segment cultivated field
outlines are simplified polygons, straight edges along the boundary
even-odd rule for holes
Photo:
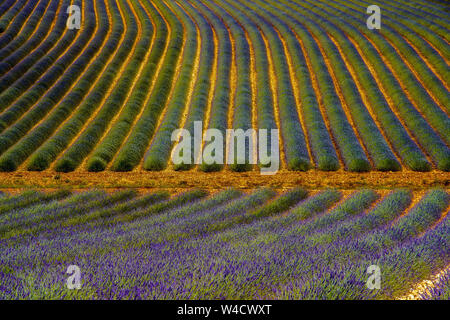
[[[439,6],[403,1],[380,3],[384,14],[381,30],[369,30],[366,25],[366,2],[362,1],[161,1],[64,0],[60,1],[3,1],[0,7],[0,23],[5,30],[0,37],[0,170],[53,170],[59,172],[80,171],[182,170],[197,169],[205,171],[223,170],[225,165],[171,165],[170,158],[172,147],[171,134],[177,128],[185,128],[193,133],[194,121],[202,121],[204,129],[280,129],[280,167],[303,172],[312,168],[328,171],[343,170],[360,172],[373,170],[386,171],[410,170],[415,171],[450,171],[450,118],[448,13]],[[70,3],[81,6],[81,29],[66,29],[67,14],[65,9]],[[254,166],[231,163],[226,169],[237,171],[250,171]],[[256,152],[256,144],[247,154]]]
[[[399,0],[0,0],[0,299],[34,298],[133,299],[346,299],[449,298],[450,235],[450,3],[443,1]],[[226,139],[213,154],[223,153],[230,162],[202,162],[213,144],[204,133],[211,129],[228,138],[230,129],[253,130],[243,146],[229,144],[238,140]],[[82,291],[66,288],[67,266],[76,264],[82,271]],[[381,288],[370,289],[366,283],[369,265],[381,269]],[[250,162],[250,156],[261,161],[261,130],[268,130],[266,150],[270,163]],[[380,8],[380,28],[370,25],[374,5]],[[261,175],[261,170],[278,162],[274,175]],[[180,154],[177,143],[188,141],[193,143]],[[183,156],[183,162],[174,162],[173,154]],[[181,128],[193,138],[182,138]]]

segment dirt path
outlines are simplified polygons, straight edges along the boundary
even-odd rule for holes
[[[409,293],[403,296],[397,298],[397,300],[422,300],[421,296],[425,295],[428,291],[438,285],[441,280],[442,278],[443,280],[444,275],[450,272],[450,265],[448,265],[445,269],[434,275],[429,279],[428,280],[424,280],[416,284],[409,292]]]

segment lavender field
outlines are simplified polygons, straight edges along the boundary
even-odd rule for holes
[[[441,188],[422,192],[399,189],[388,191],[360,190],[356,191],[340,190],[307,191],[300,188],[279,192],[266,188],[246,192],[233,189],[215,192],[192,190],[176,194],[161,190],[148,193],[139,193],[132,190],[109,192],[100,190],[43,192],[30,190],[19,193],[0,195],[0,299],[380,299],[393,299],[406,295],[418,283],[447,268],[450,262],[450,194]],[[447,276],[423,298],[444,300],[449,291]],[[80,268],[80,289],[69,289],[67,268],[72,265]],[[379,289],[368,286],[370,275],[366,270],[371,266],[377,266],[381,272]]]

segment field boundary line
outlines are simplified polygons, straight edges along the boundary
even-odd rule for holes
[[[346,34],[347,37],[354,46],[358,52],[366,66],[372,75],[385,99],[389,107],[410,137],[422,152],[433,169],[436,169],[436,165],[431,159],[430,155],[426,152],[410,129],[406,125],[403,120],[395,106],[395,104],[389,94],[387,94],[383,85],[379,78],[378,74],[370,62],[370,60],[362,53],[364,52],[356,41],[350,37]],[[380,53],[370,40],[366,38],[372,45],[380,56]],[[391,72],[392,74],[392,71],[383,59],[384,58],[380,57]],[[398,83],[398,79],[393,75],[396,80]]]
[[[243,30],[249,46],[250,64],[250,74],[251,96],[251,122],[252,128],[254,132],[252,136],[253,146],[252,155],[253,153],[253,159],[258,159],[259,155],[258,154],[258,138],[256,133],[258,129],[257,118],[257,84],[256,86],[257,80],[257,76],[255,56],[254,47],[247,30],[244,27],[237,19],[234,20],[240,25]],[[257,167],[257,165],[252,165],[254,171]]]

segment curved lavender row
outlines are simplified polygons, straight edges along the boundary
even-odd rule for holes
[[[13,6],[9,8],[7,12],[3,15],[1,16],[0,23],[0,32],[2,35],[5,29],[6,29],[14,23],[13,20],[16,19],[25,4],[25,2],[19,1],[17,1]],[[30,2],[36,2],[34,1],[27,1]],[[1,44],[0,47],[2,47]]]
[[[212,225],[211,228],[216,232],[224,229],[234,225],[245,224],[251,223],[252,221],[257,220],[278,214],[283,212],[294,206],[299,202],[307,197],[308,192],[302,189],[297,187],[284,193],[263,207],[258,208],[245,213],[242,215],[233,217],[224,221],[220,221]]]
[[[238,217],[244,214],[253,208],[261,206],[268,200],[275,196],[275,193],[272,189],[264,188],[256,191],[252,194],[237,199],[231,202],[212,210],[207,210],[198,214],[194,214],[168,224],[164,228],[157,231],[155,233],[160,235],[158,240],[167,241],[178,241],[181,239],[196,236],[203,234],[208,234],[214,231],[213,227],[213,223],[219,221],[225,221],[230,218]],[[148,237],[153,237],[153,235],[148,235]]]
[[[251,78],[251,71],[250,44],[245,35],[245,30],[241,24],[220,6],[216,5],[208,1],[208,6],[227,24],[232,39],[234,39],[235,51],[235,57],[236,75],[237,79],[235,84],[236,90],[234,98],[233,117],[232,128],[237,129],[242,129],[245,131],[252,128],[252,101]],[[244,154],[244,158],[238,155],[237,150],[239,149],[235,138],[234,150],[229,150],[232,154],[232,163],[230,163],[229,168],[234,171],[247,171],[251,170],[251,166],[249,162],[250,154],[254,151],[250,149],[248,144],[245,145]]]
[[[0,59],[3,63],[4,59],[17,50],[22,48],[27,42],[32,34],[38,29],[38,24],[39,26],[42,18],[45,17],[46,9],[52,10],[50,1],[46,0],[41,0],[27,19],[29,20],[21,27],[23,28],[15,31],[15,38],[9,43],[0,50]],[[54,11],[48,14],[51,15],[55,13]],[[53,4],[57,3],[53,0]]]
[[[384,279],[384,285],[388,288],[384,291],[384,295],[378,294],[379,297],[387,296],[391,297],[400,296],[408,292],[413,285],[428,278],[432,275],[446,267],[450,261],[450,216],[448,215],[435,227],[430,229],[421,237],[410,240],[404,244],[396,248],[393,252],[382,257],[378,263],[382,269],[393,272],[386,272]],[[406,282],[406,286],[407,290],[405,290],[405,285],[399,284],[399,278]]]
[[[58,151],[66,146],[68,140],[78,132],[74,127],[84,124],[83,120],[89,117],[100,102],[103,93],[107,92],[105,82],[111,84],[111,74],[116,66],[114,59],[109,63],[107,68],[103,68],[120,43],[123,27],[118,6],[109,3],[109,7],[111,18],[111,31],[99,50],[98,56],[86,67],[83,74],[77,81],[74,86],[54,107],[41,122],[26,132],[21,132],[24,136],[1,156],[0,164],[10,163],[11,168],[16,168],[33,155],[27,165],[28,170],[45,170],[58,154]],[[64,132],[62,139],[60,132]]]
[[[308,20],[302,26],[297,22],[307,20],[304,18],[295,18],[288,13],[276,13],[278,17],[276,24],[281,26],[284,19],[295,28],[304,34],[305,25],[307,25],[311,33],[316,36],[324,51],[325,56],[330,60],[330,65],[333,71],[329,74],[334,74],[338,85],[341,89],[343,97],[342,107],[347,105],[349,112],[348,118],[353,120],[355,131],[359,134],[361,142],[365,147],[374,164],[375,169],[381,171],[398,171],[401,167],[375,123],[363,102],[362,97],[354,82],[349,79],[353,79],[345,64],[345,63],[331,37],[326,34],[325,30],[321,28],[312,20]],[[363,171],[371,169],[369,164],[369,168],[359,168]],[[267,7],[267,11],[276,7]],[[344,112],[344,117],[347,118]]]
[[[59,29],[53,31],[60,31],[55,40],[52,36],[51,41],[57,41],[56,45],[48,52],[44,52],[45,56],[40,58],[27,72],[11,85],[10,83],[6,83],[7,85],[1,93],[0,97],[4,102],[0,110],[10,111],[9,113],[10,119],[3,117],[1,130],[3,131],[11,121],[28,109],[32,104],[36,102],[41,95],[50,88],[72,62],[75,57],[89,40],[96,25],[96,19],[93,2],[89,2],[82,6],[82,1],[76,0],[72,4],[77,5],[85,11],[86,27],[81,30],[71,30],[64,32],[64,36],[60,37],[63,30],[65,30],[66,19],[63,18],[67,16],[64,10],[60,10],[61,16]],[[19,95],[20,99],[16,100]],[[69,49],[65,52],[68,47]]]
[[[369,208],[372,203],[379,198],[379,195],[372,190],[362,190],[352,194],[341,203],[324,215],[322,215],[311,221],[294,226],[288,233],[294,235],[298,234],[311,233],[349,218],[360,213]]]
[[[209,123],[204,124],[205,127],[219,129],[224,137],[227,127],[227,116],[229,111],[230,101],[231,74],[232,58],[232,44],[226,24],[207,6],[202,2],[196,1],[191,3],[199,13],[203,15],[208,21],[216,34],[218,46],[215,87],[209,89],[214,91],[210,106],[210,116]],[[223,164],[216,163],[208,164],[203,162],[199,165],[199,169],[203,171],[219,171],[223,169]],[[191,167],[188,165],[182,165],[177,169],[185,169]],[[206,146],[206,142],[201,149],[203,153]]]
[[[426,300],[450,300],[450,272],[446,272],[439,280],[436,286],[429,289],[425,293],[421,295],[421,299]]]
[[[1,227],[8,226],[9,223],[16,223],[28,219],[32,219],[37,216],[44,216],[51,213],[53,209],[57,210],[63,208],[67,205],[77,203],[79,202],[82,206],[82,202],[89,201],[89,199],[98,197],[103,195],[105,198],[106,194],[104,192],[97,190],[92,191],[80,193],[81,194],[73,194],[63,199],[53,199],[49,202],[41,201],[30,207],[22,208],[15,208],[11,211],[7,212],[0,216],[0,221]]]
[[[15,2],[15,0],[6,0],[5,2],[0,5],[0,17],[1,17],[6,14],[11,7]],[[4,31],[0,29],[0,32],[2,32]]]
[[[75,142],[78,134],[83,134],[85,128],[91,116],[98,110],[99,114],[109,113],[100,109],[103,101],[107,96],[110,89],[114,84],[115,75],[120,71],[127,58],[131,52],[129,48],[133,46],[137,38],[137,23],[132,19],[133,13],[130,6],[125,5],[122,1],[110,7],[114,11],[112,16],[114,29],[112,30],[111,39],[114,45],[111,43],[105,47],[112,50],[117,44],[119,46],[108,66],[103,71],[101,77],[82,102],[65,122],[57,130],[52,132],[52,136],[34,150],[27,164],[27,169],[31,171],[41,171],[47,169],[69,146],[71,142]],[[120,39],[120,45],[115,42]],[[38,131],[42,124],[35,129]],[[93,139],[87,138],[88,142]],[[122,16],[120,7],[124,15]],[[80,150],[88,150],[85,148]]]
[[[0,62],[0,93],[7,89],[11,84],[19,78],[37,62],[43,55],[49,51],[62,35],[65,29],[66,17],[66,12],[61,8],[66,8],[70,4],[70,0],[63,0],[60,5],[58,0],[54,0],[46,12],[39,27],[31,38],[20,48]],[[54,20],[54,24],[53,28],[50,32],[50,29]]]
[[[395,47],[401,54],[404,60],[408,62],[416,73],[420,75],[423,85],[419,81],[413,82],[414,78],[406,78],[405,82],[410,89],[411,94],[418,103],[418,107],[421,108],[426,115],[432,115],[433,112],[437,114],[443,111],[434,103],[430,95],[425,90],[424,86],[428,89],[447,111],[449,111],[450,95],[444,84],[449,81],[450,72],[447,62],[437,54],[435,50],[424,40],[408,28],[400,25],[396,20],[386,17],[384,28],[380,29],[379,33]],[[347,3],[343,6],[341,1],[327,1],[327,5],[338,7],[347,18],[351,16],[360,21],[364,21],[366,12],[366,7]],[[436,74],[432,72],[432,70],[416,52],[414,46],[427,58],[429,64],[434,67]],[[410,73],[409,69],[402,68],[401,78]],[[435,123],[433,118],[428,120],[432,123]],[[435,75],[440,74],[442,81]],[[415,94],[420,92],[420,96]],[[441,114],[445,117],[445,112]],[[446,47],[448,51],[448,44]]]
[[[447,146],[449,137],[450,118],[438,106],[429,95],[421,84],[414,76],[400,56],[384,36],[378,33],[368,32],[366,26],[361,28],[361,20],[357,19],[350,13],[341,11],[344,7],[339,7],[339,10],[332,8],[328,3],[316,2],[316,4],[327,9],[321,9],[319,14],[328,17],[335,15],[338,19],[344,17],[349,24],[337,23],[343,28],[347,25],[351,24],[373,41],[380,51],[390,63],[398,79],[391,78],[392,74],[389,70],[380,74],[381,81],[386,81],[385,77],[389,77],[394,82],[394,86],[386,86],[385,89],[395,103],[402,118],[405,122],[405,125],[409,127],[427,153],[430,154],[436,165],[441,171],[446,171],[450,170],[450,150]],[[420,75],[428,77],[433,75],[428,71],[424,71],[427,67],[421,63],[410,61],[413,68],[420,65],[424,67],[417,71]],[[408,92],[411,96],[411,101],[401,89],[401,94],[392,92],[395,89],[399,90],[399,81],[409,88]],[[403,44],[401,49],[404,54],[407,50],[408,46]],[[437,85],[433,87],[442,92],[446,89],[439,89]],[[431,79],[424,79],[425,83],[431,82]],[[377,60],[381,58],[378,53],[375,58]],[[418,58],[417,56],[407,54],[411,57]],[[358,17],[362,18],[362,14],[358,13]],[[373,65],[376,67],[386,68],[381,66]],[[448,105],[448,103],[443,102],[442,105]],[[383,34],[385,29],[380,29]],[[355,36],[352,31],[350,35]],[[390,35],[389,31],[386,36]],[[317,9],[310,9],[314,11]]]
[[[450,59],[450,51],[447,43],[444,39],[448,41],[449,37],[445,29],[434,21],[425,19],[421,19],[417,12],[409,12],[394,6],[388,3],[383,3],[384,11],[392,20],[394,18],[402,24],[407,26],[426,39],[438,49],[446,59]],[[363,4],[367,7],[370,2],[364,1],[356,1]],[[420,20],[412,22],[411,19],[419,18]],[[370,4],[375,4],[381,1],[374,1]],[[421,40],[418,42],[424,44]]]
[[[40,234],[35,234],[33,240],[43,242],[58,237],[63,233],[68,237],[70,241],[80,238],[84,238],[89,239],[94,232],[98,239],[113,238],[115,234],[118,230],[128,232],[157,229],[166,224],[170,225],[177,219],[182,219],[207,210],[211,210],[235,199],[243,195],[241,192],[234,189],[230,189],[215,194],[209,198],[191,201],[183,203],[176,197],[169,202],[169,193],[165,191],[159,191],[138,197],[133,200],[125,202],[112,206],[95,210],[83,215],[72,216],[65,220],[45,224],[46,233],[44,235]],[[115,223],[116,216],[123,216],[136,214],[140,212],[153,212],[153,215],[146,215],[144,219],[140,219],[124,224],[119,224]],[[203,192],[194,191],[194,194],[204,196]],[[106,224],[110,225],[112,229],[105,229]],[[15,241],[19,239],[10,238],[9,241]]]
[[[293,293],[287,292],[277,292],[282,297],[297,298],[358,299],[370,299],[374,298],[381,299],[392,298],[403,295],[416,283],[425,279],[448,264],[450,257],[450,240],[448,236],[450,229],[450,220],[447,216],[437,227],[428,231],[424,237],[409,240],[395,247],[386,246],[382,251],[359,251],[351,244],[355,241],[340,243],[336,246],[332,244],[327,247],[304,252],[301,257],[308,256],[312,266],[313,261],[316,265],[313,273],[308,273],[292,284],[287,285],[285,289],[290,288]],[[380,268],[382,279],[381,290],[369,290],[366,286],[366,281],[368,277],[367,268],[371,265],[376,265]],[[339,246],[347,247],[351,256],[347,255],[345,250],[329,250]],[[320,289],[313,284],[318,282],[322,285]],[[312,281],[308,277],[317,281]]]
[[[307,223],[330,208],[342,197],[342,193],[336,190],[327,190],[309,197],[302,201],[296,206],[290,210],[283,216],[275,216],[268,219],[260,220],[255,221],[248,225],[236,225],[232,230],[228,230],[217,235],[218,241],[228,241],[231,239],[238,238],[247,241],[257,234],[262,232],[267,233],[271,232],[274,233],[280,230],[282,230],[299,221],[305,223]]]
[[[289,71],[288,57],[284,51],[283,39],[275,27],[267,17],[267,12],[253,9],[249,7],[249,3],[245,3],[232,1],[219,1],[221,2],[228,3],[234,7],[234,10],[238,10],[245,14],[252,21],[259,26],[260,30],[265,36],[268,42],[268,56],[272,55],[273,67],[277,80],[277,89],[278,109],[280,121],[280,134],[283,138],[284,147],[287,166],[290,170],[299,171],[308,171],[311,167],[311,161],[308,152],[305,136],[296,107],[296,102],[294,94],[293,79],[290,78]]]
[[[64,221],[64,226],[69,226],[89,222],[92,224],[96,224],[95,220],[108,218],[119,214],[123,214],[135,210],[142,210],[148,206],[156,204],[163,201],[167,200],[169,196],[168,192],[161,191],[139,197],[132,201],[128,201],[112,207],[98,209],[86,215],[71,218],[71,219]]]
[[[129,214],[120,216],[113,220],[108,222],[111,224],[114,224],[118,222],[128,222],[136,220],[148,216],[155,215],[178,206],[188,205],[190,203],[206,196],[207,194],[204,190],[195,189],[197,190],[188,191],[179,195],[176,197],[160,204],[156,204],[144,210],[139,211],[135,211]]]
[[[198,216],[193,219],[187,218],[183,225],[183,232],[191,235],[204,232],[205,233],[214,231],[215,222],[223,221],[227,221],[235,219],[245,218],[245,214],[253,209],[261,206],[268,200],[269,200],[275,196],[275,193],[272,189],[264,188],[256,191],[252,194],[236,200],[225,206],[220,207],[216,210],[208,211],[203,214]],[[194,223],[199,223],[199,225],[194,225]]]
[[[417,236],[428,228],[440,218],[442,213],[448,206],[450,202],[450,196],[445,190],[436,189],[428,192],[406,215],[402,216],[391,226],[385,230],[379,230],[368,237],[360,244],[361,250],[366,246],[377,246],[381,251],[384,246],[388,246],[394,243],[404,241],[409,238]]]
[[[195,82],[195,67],[197,56],[201,54],[197,49],[202,41],[198,41],[199,33],[194,19],[184,10],[176,4],[173,8],[182,21],[185,29],[186,35],[185,43],[187,43],[183,50],[183,54],[180,58],[183,63],[180,68],[178,76],[174,75],[173,88],[167,101],[167,105],[160,126],[155,128],[154,136],[150,139],[144,155],[143,167],[147,170],[162,170],[166,167],[172,145],[171,135],[181,124],[183,112],[188,112],[189,96],[189,91],[192,83]]]
[[[1,33],[0,40],[0,48],[2,49],[7,46],[10,45],[13,40],[17,35],[21,29],[23,24],[25,23],[28,17],[34,10],[39,1],[37,0],[32,0],[34,1],[29,1],[22,7],[20,11],[15,18],[10,24],[5,32]],[[0,26],[4,23],[3,19],[0,20]]]
[[[130,201],[136,196],[136,192],[131,190],[127,190],[117,192],[109,196],[103,192],[88,192],[73,196],[64,203],[55,203],[55,206],[50,205],[45,208],[37,208],[25,214],[11,223],[0,226],[0,237],[7,238],[32,233],[36,233],[42,230],[48,230],[48,226],[61,225],[61,220],[69,218],[84,216],[90,213],[94,210],[108,209],[112,206],[122,203],[126,201]]]
[[[169,23],[168,27],[171,31],[167,49],[164,56],[160,71],[153,88],[152,93],[147,101],[141,114],[128,137],[122,135],[122,139],[126,138],[120,147],[113,145],[116,155],[112,161],[111,168],[112,171],[130,171],[138,165],[143,157],[156,128],[158,116],[162,113],[166,105],[171,91],[174,85],[174,77],[176,74],[176,67],[180,57],[184,41],[187,41],[183,32],[183,25],[175,13],[171,11],[164,2],[154,1],[153,5],[155,5]]]
[[[408,207],[412,199],[412,192],[407,190],[395,190],[386,196],[373,208],[359,216],[353,218],[349,221],[347,221],[338,226],[334,226],[332,225],[325,229],[328,232],[313,235],[312,239],[317,243],[329,243],[342,239],[354,237],[371,230],[382,227],[396,218]]]
[[[96,9],[90,8],[95,12],[100,12],[98,18],[94,13],[92,30],[87,30],[86,35],[95,31],[95,35],[86,36],[85,43],[78,44],[80,52],[67,62],[66,68],[62,70],[58,63],[52,67],[64,74],[53,86],[49,86],[48,91],[44,92],[41,99],[29,105],[18,102],[0,116],[2,124],[11,127],[5,127],[0,137],[1,151],[3,157],[0,161],[0,169],[6,171],[15,171],[18,165],[31,155],[29,140],[34,138],[36,146],[42,144],[45,140],[37,131],[29,132],[38,124],[42,125],[36,129],[38,132],[51,126],[54,131],[61,121],[61,113],[69,113],[67,102],[72,101],[72,110],[81,102],[81,98],[87,94],[89,85],[96,77],[99,67],[93,59],[104,44],[109,34],[110,27],[105,1],[96,3]],[[8,153],[7,150],[25,136],[26,140],[21,142]],[[99,25],[95,27],[97,17]],[[64,55],[59,60],[64,61]],[[37,91],[33,94],[39,95]],[[19,117],[26,112],[22,118]],[[55,113],[57,119],[55,124]]]

